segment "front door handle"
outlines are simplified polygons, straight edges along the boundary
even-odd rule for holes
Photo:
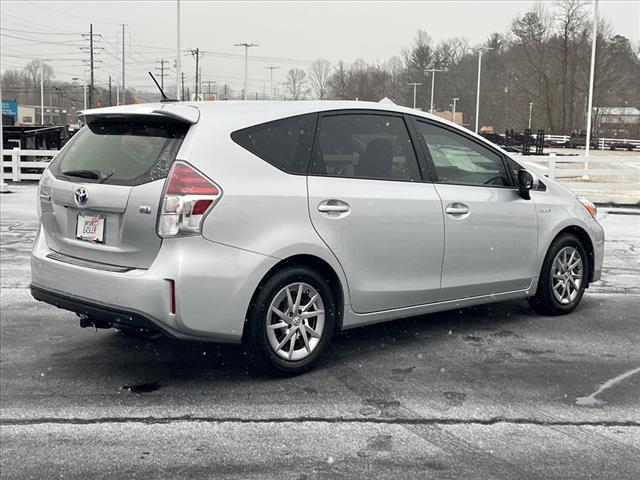
[[[445,213],[458,218],[469,214],[470,210],[468,206],[459,202],[455,202],[448,205],[445,209]]]
[[[329,200],[322,201],[318,206],[318,211],[327,214],[331,216],[340,216],[349,212],[350,208],[349,204],[340,200],[333,199]]]
[[[336,205],[320,204],[318,208],[319,212],[334,212],[343,213],[349,211],[349,207],[345,205]]]

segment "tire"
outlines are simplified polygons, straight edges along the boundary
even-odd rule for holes
[[[553,242],[548,251],[544,261],[539,280],[536,294],[528,299],[530,305],[537,312],[544,315],[560,315],[570,313],[577,307],[581,300],[588,282],[589,274],[589,265],[587,253],[581,242],[575,235],[564,233]],[[566,260],[572,253],[580,256],[581,265],[565,271],[561,266],[577,263],[577,258]],[[558,258],[559,263],[555,263]]]
[[[268,376],[279,377],[294,376],[311,370],[316,364],[326,350],[334,334],[338,312],[334,296],[329,282],[314,270],[305,266],[293,265],[275,273],[260,285],[248,310],[243,341],[250,363],[257,371]],[[299,317],[290,310],[299,304],[298,312],[307,318]],[[313,312],[324,312],[314,316]],[[288,297],[285,288],[290,289]],[[298,291],[300,291],[300,299],[298,302]]]

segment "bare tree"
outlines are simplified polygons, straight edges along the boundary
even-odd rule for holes
[[[321,58],[313,62],[309,71],[309,79],[311,87],[317,98],[323,100],[327,97],[328,91],[328,83],[331,70],[331,66],[329,61]]]
[[[586,21],[586,0],[561,0],[556,3],[557,8],[556,19],[560,25],[560,55],[562,95],[561,102],[561,119],[560,124],[562,131],[567,131],[568,123],[572,128],[575,121],[575,102],[571,97],[575,91],[577,63],[576,51],[578,47],[576,44],[576,39],[580,31],[584,29]]]
[[[345,62],[339,61],[333,72],[328,79],[328,84],[330,93],[333,98],[345,100],[349,98],[349,78],[348,67]]]
[[[287,82],[286,87],[288,91],[291,95],[294,100],[304,100],[309,92],[309,88],[307,84],[306,76],[306,72],[304,70],[297,68],[293,68],[289,70],[287,77]]]

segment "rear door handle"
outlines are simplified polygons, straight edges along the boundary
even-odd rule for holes
[[[345,202],[338,200],[333,199],[331,200],[326,200],[320,203],[317,208],[319,212],[326,213],[330,215],[339,215],[350,211],[350,206]]]
[[[449,215],[458,217],[463,216],[469,214],[470,210],[468,206],[462,203],[456,202],[450,204],[445,208],[445,212]]]

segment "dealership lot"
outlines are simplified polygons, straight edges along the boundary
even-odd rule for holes
[[[165,338],[128,337],[112,330],[79,329],[76,315],[34,301],[29,294],[29,250],[37,229],[35,185],[20,185],[2,197],[0,365],[2,464],[3,478],[136,476],[149,479],[166,475],[259,478],[267,474],[284,478],[340,478],[367,474],[396,479],[398,466],[406,477],[538,478],[543,477],[583,478],[590,476],[637,479],[640,473],[640,372],[640,336],[640,215],[600,212],[607,237],[603,280],[591,287],[576,312],[566,317],[540,317],[523,302],[502,303],[402,320],[341,333],[326,360],[311,374],[284,380],[265,379],[249,372],[239,347],[180,342]]]

